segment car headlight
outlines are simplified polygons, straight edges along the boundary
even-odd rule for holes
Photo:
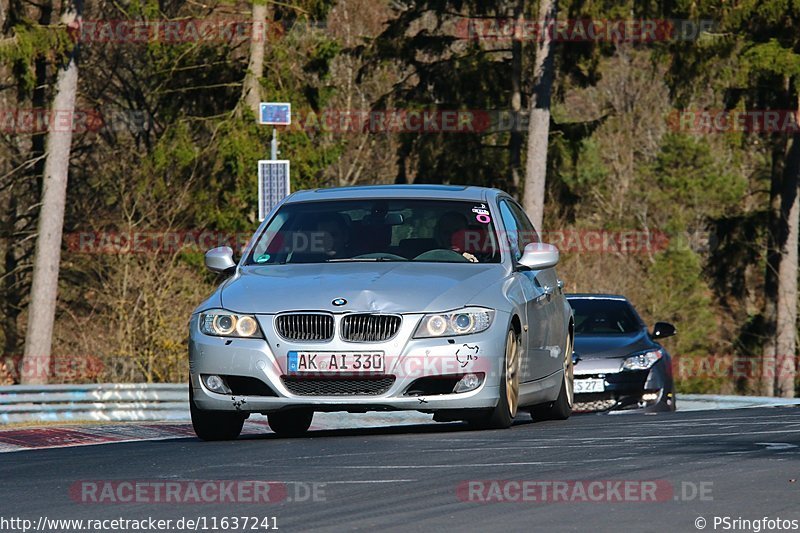
[[[215,309],[203,312],[200,315],[199,326],[202,333],[213,336],[250,338],[263,338],[259,325],[255,317],[251,315],[237,314],[222,310]]]
[[[663,355],[661,350],[653,350],[651,351],[643,352],[626,358],[622,365],[622,370],[646,370],[652,367]]]
[[[481,332],[489,328],[492,322],[495,311],[489,309],[474,307],[469,307],[458,310],[444,313],[428,314],[423,317],[414,334],[414,338],[424,338],[465,335]]]

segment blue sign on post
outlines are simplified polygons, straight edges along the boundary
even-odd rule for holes
[[[278,103],[262,102],[260,105],[259,122],[263,125],[291,125],[291,103]]]

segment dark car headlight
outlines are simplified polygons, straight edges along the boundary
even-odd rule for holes
[[[214,309],[200,313],[199,322],[200,331],[206,335],[224,337],[253,338],[264,338],[255,316],[246,314],[238,314],[219,309]]]
[[[428,314],[423,317],[414,334],[414,338],[426,338],[465,335],[482,332],[490,327],[495,311],[490,309],[475,307],[467,307],[459,310],[443,313]]]
[[[633,355],[625,359],[622,365],[622,370],[645,370],[649,369],[662,358],[663,354],[662,350],[658,349],[659,350],[651,350]]]

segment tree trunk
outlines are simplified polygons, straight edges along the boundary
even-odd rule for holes
[[[521,128],[522,100],[522,72],[523,50],[521,37],[514,36],[512,42],[511,96],[510,104],[512,116],[511,129],[509,139],[509,161],[508,192],[514,196],[518,197],[522,171],[521,155],[523,142],[523,136]],[[518,28],[522,28],[524,23],[524,0],[516,0],[510,10],[510,14]]]
[[[46,152],[42,188],[42,198],[37,229],[37,235],[23,364],[24,370],[35,369],[33,373],[26,372],[22,379],[23,383],[39,384],[47,382],[57,295],[61,245],[72,134],[72,120],[74,115],[78,78],[77,45],[70,56],[66,66],[59,68],[46,143]],[[81,24],[81,0],[68,3],[61,18],[62,25]]]
[[[778,276],[781,260],[781,189],[783,185],[787,143],[785,137],[781,137],[772,148],[772,161],[770,194],[768,212],[767,255],[764,288],[764,308],[763,312],[764,326],[763,334],[764,342],[761,367],[760,394],[764,396],[773,396],[775,392],[776,363],[777,355],[776,333],[778,290]]]
[[[795,363],[798,286],[797,282],[798,270],[798,225],[800,221],[800,203],[798,199],[798,185],[800,181],[800,134],[794,134],[786,163],[786,169],[781,198],[782,225],[784,229],[782,242],[780,267],[778,273],[778,286],[776,344],[777,348],[776,367],[776,395],[788,398],[794,397],[795,381]]]
[[[252,30],[250,42],[248,69],[243,83],[242,98],[249,109],[258,117],[261,98],[261,88],[260,79],[263,75],[265,48],[265,42],[268,32],[268,9],[265,0],[254,0],[252,7]]]
[[[554,75],[554,47],[552,42],[553,28],[557,17],[558,5],[557,0],[540,0],[539,16],[538,20],[543,22],[544,31],[538,43],[535,58],[533,91],[529,106],[528,140],[523,205],[537,230],[542,231],[547,163],[547,154],[549,131],[551,94]]]

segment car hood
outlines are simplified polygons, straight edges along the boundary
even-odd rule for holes
[[[633,353],[657,347],[650,339],[647,331],[643,329],[638,332],[630,334],[614,335],[586,335],[576,334],[574,342],[574,352],[583,359],[596,359],[623,358]]]
[[[287,311],[312,310],[324,310],[333,312],[358,311],[397,313],[443,311],[460,307],[470,303],[471,298],[504,276],[504,268],[500,263],[491,265],[394,262],[374,263],[340,263],[252,266],[243,267],[236,276],[228,281],[221,290],[222,307],[236,312],[269,314]],[[348,302],[341,306],[334,306],[332,300],[342,298]]]

